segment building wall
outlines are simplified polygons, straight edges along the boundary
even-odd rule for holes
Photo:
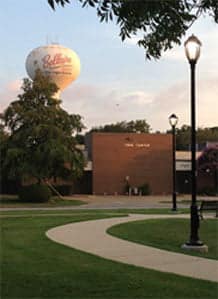
[[[129,182],[132,187],[137,187],[148,182],[152,192],[152,194],[167,194],[171,193],[172,187],[172,136],[167,134],[121,133],[93,133],[92,138],[93,177],[93,194],[115,194],[116,192],[119,194],[125,194],[126,177],[129,177]]]

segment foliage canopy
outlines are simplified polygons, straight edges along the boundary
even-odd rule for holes
[[[107,132],[126,133],[149,133],[151,129],[150,126],[145,119],[141,119],[143,120],[137,120],[133,121],[133,120],[126,122],[128,121],[124,121],[118,122],[114,124],[107,124],[103,126],[95,127],[91,129],[91,132]]]
[[[218,127],[214,127],[208,128],[210,127],[203,128],[199,127],[196,132],[197,136],[197,144],[202,148],[204,148],[207,142],[217,142],[218,140]],[[180,128],[176,128],[176,146],[177,150],[188,150],[190,149],[191,137],[191,127],[187,125],[182,125]],[[171,133],[171,130],[168,130],[167,133]]]
[[[11,103],[1,116],[3,128],[8,132],[8,137],[4,139],[4,145],[1,149],[2,163],[3,172],[10,178],[18,178],[33,177],[40,181],[58,177],[67,178],[71,176],[78,176],[82,173],[83,167],[83,154],[77,149],[74,134],[81,131],[83,127],[80,115],[70,115],[58,105],[61,103],[53,98],[54,93],[57,92],[57,86],[39,72],[38,72],[33,82],[28,79],[24,79],[22,88],[23,93],[18,96],[18,100]]]
[[[202,153],[200,157],[198,159],[198,163],[199,169],[206,171],[208,170],[213,172],[218,170],[218,148],[216,147],[210,146],[212,147],[207,147]]]
[[[214,179],[214,192],[217,196],[218,194],[218,147],[216,146],[209,146],[204,150],[198,159],[198,170],[204,173],[213,177]]]
[[[146,58],[150,59],[153,58],[157,59],[161,57],[161,52],[172,48],[174,44],[181,44],[181,39],[185,34],[187,30],[191,27],[193,23],[203,15],[209,15],[218,24],[218,0],[160,0],[156,1],[146,0],[115,0],[78,0],[82,5],[84,7],[89,6],[94,7],[101,22],[115,21],[120,28],[120,36],[122,40],[140,35],[140,37],[137,44],[145,49]],[[55,9],[56,5],[64,6],[66,4],[72,2],[69,0],[47,0],[52,9]]]

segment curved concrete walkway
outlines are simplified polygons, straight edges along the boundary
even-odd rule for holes
[[[181,254],[142,245],[116,238],[106,233],[106,230],[112,226],[118,224],[138,220],[164,218],[185,218],[185,215],[148,215],[132,214],[127,217],[94,220],[69,224],[51,229],[45,233],[51,240],[82,251],[97,255],[104,258],[133,265],[156,270],[166,272],[207,280],[218,282],[218,261]]]

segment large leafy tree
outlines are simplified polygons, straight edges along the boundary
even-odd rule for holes
[[[217,195],[218,193],[218,147],[214,146],[210,146],[210,147],[205,148],[201,155],[198,159],[198,170],[204,173],[206,173],[210,175],[214,178],[214,189]]]
[[[70,115],[60,107],[60,101],[54,100],[53,95],[57,90],[57,86],[39,72],[38,72],[33,82],[28,79],[24,79],[22,88],[23,93],[18,96],[18,100],[11,103],[1,116],[2,124],[8,133],[8,138],[1,151],[3,156],[2,167],[9,178],[17,178],[34,177],[40,182],[48,179],[60,177],[64,178],[77,177],[82,173],[84,161],[82,152],[76,147],[76,143],[74,135],[82,130],[83,126],[80,115]],[[5,141],[5,135],[1,134]]]
[[[114,124],[107,124],[103,126],[95,127],[91,129],[91,132],[119,132],[126,133],[124,132],[131,133],[137,133],[135,132],[144,133],[149,133],[151,129],[149,124],[148,124],[146,120],[142,119],[143,120],[128,121],[130,122],[124,121],[118,122]]]
[[[4,172],[3,171],[2,166],[4,162],[5,154],[7,150],[8,133],[6,132],[3,124],[1,122],[0,127],[0,165],[1,169],[0,174],[0,193],[2,193],[3,189],[3,183],[5,176]]]
[[[88,6],[95,7],[99,18],[101,22],[105,21],[106,22],[115,20],[115,21],[120,28],[120,35],[122,40],[138,34],[140,38],[137,45],[144,47],[147,59],[154,58],[160,58],[161,52],[172,48],[173,44],[180,44],[182,36],[184,36],[186,32],[201,15],[209,15],[218,24],[218,0],[157,0],[152,1],[150,0],[76,0],[82,3],[83,7]],[[66,4],[72,2],[69,0],[47,0],[52,9],[55,9],[56,4],[64,6]]]
[[[187,125],[182,125],[181,128],[176,128],[176,146],[178,150],[188,150],[189,146],[190,148],[191,138],[191,127]],[[204,147],[207,142],[216,142],[218,139],[218,127],[214,127],[208,128],[210,127],[203,128],[199,127],[201,128],[197,128],[196,132],[197,134],[197,143]],[[167,133],[169,133],[172,131],[168,130]]]

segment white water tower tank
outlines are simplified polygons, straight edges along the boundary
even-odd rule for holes
[[[70,49],[65,47],[58,44],[49,44],[51,45],[42,46],[35,49],[31,51],[26,60],[26,69],[27,73],[32,80],[34,79],[37,68],[46,76],[47,76],[58,86],[59,90],[55,96],[56,98],[60,98],[60,92],[66,88],[73,81],[77,78],[80,72],[80,61],[78,56],[75,52]]]

